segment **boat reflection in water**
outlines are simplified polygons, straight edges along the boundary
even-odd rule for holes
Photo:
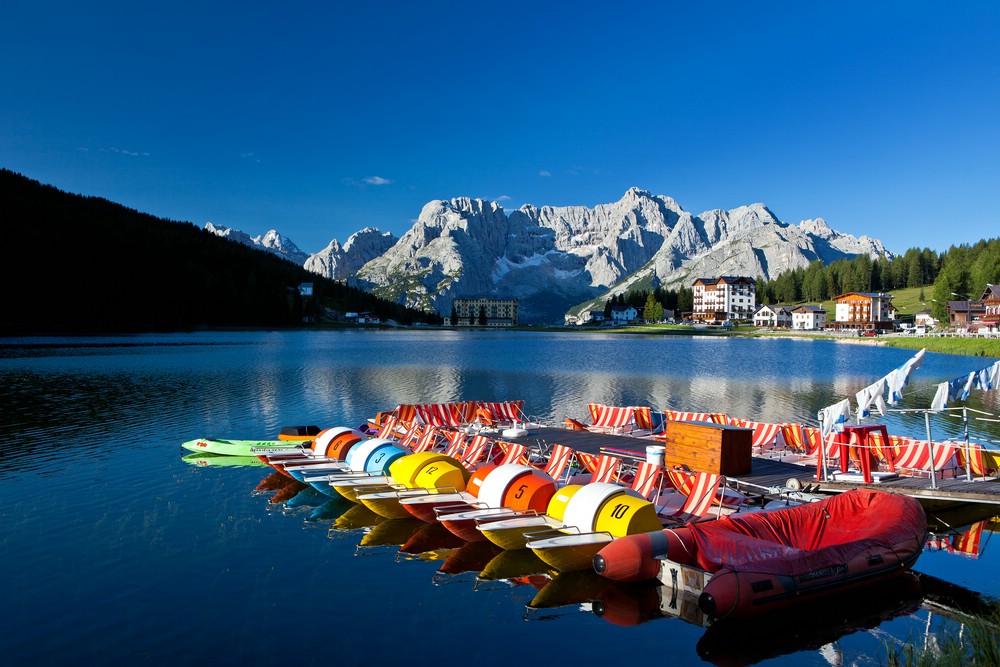
[[[204,453],[195,452],[181,457],[182,462],[201,467],[265,467],[265,464],[260,461],[256,456],[230,456],[218,454]]]
[[[861,588],[829,594],[819,604],[808,603],[736,619],[715,620],[703,612],[695,588],[649,580],[631,583],[615,582],[588,570],[557,573],[529,550],[503,550],[487,541],[469,542],[460,539],[438,523],[428,524],[418,519],[385,519],[361,504],[334,498],[318,506],[308,501],[295,501],[296,483],[268,477],[254,492],[276,494],[268,501],[309,508],[317,518],[326,512],[332,538],[358,539],[356,553],[393,551],[397,560],[442,560],[432,579],[432,585],[470,583],[475,590],[512,590],[526,585],[536,590],[524,608],[524,620],[546,620],[571,613],[592,613],[609,624],[629,627],[671,617],[705,629],[696,647],[701,660],[725,667],[739,667],[802,651],[836,652],[839,639],[854,633],[870,631],[889,620],[924,610],[965,622],[969,617],[991,617],[997,607],[993,602],[969,590],[922,573],[902,571]],[[950,539],[932,535],[927,550],[944,548],[965,555],[979,554],[979,535],[992,529],[990,521],[982,520],[960,529],[952,527]]]
[[[648,582],[629,584],[612,584],[599,593],[591,606],[593,613],[607,622],[618,626],[632,626],[661,619],[678,619],[707,629],[696,645],[698,654],[705,661],[724,667],[742,667],[780,656],[805,651],[828,651],[835,642],[850,634],[872,630],[890,619],[912,615],[921,608],[965,622],[972,618],[990,619],[998,612],[996,603],[974,592],[929,575],[906,571],[858,590],[834,594],[824,598],[821,604],[808,604],[748,618],[713,621],[700,610],[696,596],[690,592]]]
[[[540,589],[531,601],[527,603],[524,618],[528,620],[534,618],[550,618],[553,611],[560,608],[571,607],[575,609],[590,609],[592,604],[612,582],[592,571],[581,570],[555,573]]]
[[[380,517],[382,520],[367,528],[356,549],[357,555],[390,549],[394,552],[405,543],[419,530],[426,524],[418,519],[411,518],[387,519]]]
[[[463,546],[466,542],[449,531],[441,523],[425,524],[406,541],[402,544],[397,555],[397,560],[409,557],[419,557],[426,560],[428,554],[433,554],[432,560],[440,560],[446,558],[456,550]]]
[[[519,580],[531,577],[536,581],[543,577],[549,570],[549,566],[540,559],[533,551],[524,549],[502,551],[483,567],[477,578],[477,586],[485,582]]]
[[[701,610],[698,604],[697,595],[670,585],[662,585],[655,581],[644,581],[633,583],[625,583],[611,582],[592,603],[591,607],[594,614],[611,624],[622,626],[632,626],[662,618],[677,618],[693,625],[705,627],[709,626],[709,619]]]
[[[778,656],[806,650],[817,650],[855,632],[872,629],[889,619],[912,614],[920,607],[922,592],[920,578],[910,572],[902,572],[895,576],[861,589],[831,595],[818,604],[811,604],[806,607],[791,607],[784,611],[731,621],[724,620],[709,626],[697,645],[697,652],[705,660],[724,667],[740,667]],[[803,613],[808,614],[808,622],[803,623]],[[774,632],[774,628],[782,628],[782,632]]]
[[[467,542],[450,554],[439,567],[432,580],[435,586],[446,582],[454,582],[458,576],[470,573],[479,574],[489,562],[504,550],[487,541],[477,541],[475,542]]]
[[[324,502],[316,507],[304,518],[303,522],[305,526],[322,525],[321,522],[334,521],[339,517],[355,505],[342,497],[330,497]]]

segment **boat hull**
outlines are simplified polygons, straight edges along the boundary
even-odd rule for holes
[[[792,577],[776,575],[764,572],[741,572],[727,569],[714,573],[699,598],[699,607],[712,618],[745,617],[760,613],[785,609],[804,600],[857,589],[908,569],[916,562],[921,550],[909,544],[896,544],[875,553],[862,554],[842,565],[837,565]],[[900,548],[905,556],[901,557],[895,548]]]
[[[403,499],[400,504],[410,515],[427,523],[437,523],[437,509],[447,506],[454,506],[472,509],[476,498],[467,492],[453,492],[449,493],[426,494],[422,496],[416,496]]]
[[[573,572],[587,570],[591,570],[594,557],[601,549],[612,541],[612,535],[603,533],[585,533],[583,534],[571,534],[539,540],[530,540],[527,544],[527,548],[531,549],[538,558],[559,572]]]
[[[457,512],[439,515],[438,520],[448,530],[459,538],[469,542],[486,541],[486,537],[478,528],[479,523],[510,517],[515,514],[515,510],[504,507],[495,508],[477,509],[464,512]]]
[[[521,516],[480,523],[477,528],[487,540],[505,550],[522,550],[526,548],[528,539],[525,534],[535,531],[556,528],[561,523],[546,515],[534,515],[530,516]]]
[[[427,490],[422,489],[400,491],[396,490],[369,494],[362,494],[358,496],[358,501],[366,506],[377,514],[386,518],[395,519],[419,519],[408,511],[401,501],[408,498],[423,497],[429,495]]]

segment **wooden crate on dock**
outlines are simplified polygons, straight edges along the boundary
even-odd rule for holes
[[[686,465],[692,470],[732,476],[749,474],[751,470],[752,440],[753,430],[749,429],[705,422],[668,421],[663,440],[665,447],[665,466]]]

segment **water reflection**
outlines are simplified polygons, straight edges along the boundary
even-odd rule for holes
[[[150,445],[157,437],[273,437],[282,426],[300,423],[357,425],[376,411],[404,403],[523,399],[528,413],[550,423],[585,415],[587,402],[730,414],[759,421],[816,423],[816,411],[858,391],[910,357],[909,351],[819,341],[636,337],[571,334],[388,332],[376,335],[351,333],[229,334],[226,343],[211,342],[202,335],[173,344],[161,336],[142,346],[140,336],[116,341],[10,346],[0,349],[0,392],[7,417],[0,427],[0,477],[18,465],[37,470],[65,459],[66,447],[100,457],[113,447]],[[983,366],[981,359],[929,354],[905,392],[901,408],[927,407],[937,383]],[[877,420],[901,435],[924,436],[922,415],[893,413]],[[955,416],[937,416],[932,426],[935,439],[962,436],[963,425]],[[967,403],[971,408],[999,413],[998,391],[974,392]],[[973,420],[972,439],[1000,441],[999,423]]]
[[[454,585],[432,588],[431,579],[463,546],[450,532],[421,527],[401,543],[365,558],[351,557],[363,536],[380,522],[368,509],[335,498],[325,499],[252,466],[220,468],[214,460],[182,460],[179,443],[196,437],[273,438],[282,425],[356,425],[377,411],[404,402],[523,399],[528,412],[548,422],[585,414],[587,402],[727,413],[762,420],[815,422],[815,411],[862,388],[912,356],[906,351],[809,341],[709,340],[497,332],[273,333],[225,333],[34,341],[0,346],[0,505],[3,509],[5,564],[18,575],[3,591],[18,615],[0,641],[0,651],[16,664],[58,664],[69,654],[80,661],[125,663],[140,654],[168,662],[200,661],[222,664],[317,662],[330,654],[315,642],[315,626],[300,619],[325,617],[333,606],[353,612],[337,615],[338,634],[359,639],[339,647],[337,658],[349,663],[370,660],[372,622],[421,609],[428,617],[449,616],[449,632],[522,636],[536,648],[551,639],[551,624],[521,623],[522,614],[534,600],[531,617],[552,617],[564,633],[596,639],[534,650],[540,661],[613,661],[621,658],[617,620],[649,618],[628,635],[642,651],[654,652],[668,642],[676,664],[698,663],[694,643],[708,632],[698,623],[658,623],[673,609],[663,591],[635,591],[606,588],[588,602],[543,591],[555,578],[536,562],[503,551],[475,572],[436,575]],[[980,535],[977,560],[959,554],[958,532],[944,549],[923,554],[918,567],[966,592],[998,590],[988,522]],[[929,355],[905,392],[904,407],[928,406],[936,384],[984,366],[983,359]],[[376,637],[383,655],[403,655],[424,637],[420,627],[402,624],[397,635]],[[893,414],[883,420],[893,433],[923,436],[922,416]],[[887,636],[906,638],[923,617],[905,616],[878,627]],[[524,654],[513,642],[484,657],[482,667],[509,663]],[[967,404],[996,414],[1000,412],[996,391],[974,393]],[[934,438],[962,433],[955,419],[935,418]],[[1000,440],[998,424],[976,423],[971,438]],[[864,636],[878,648],[882,640],[856,631],[837,640],[848,651]],[[52,608],[76,620],[52,632]],[[782,664],[819,664],[816,656],[803,653]],[[949,526],[960,526],[959,518],[942,516]],[[590,613],[604,599],[605,615]]]
[[[817,651],[829,646],[836,653],[836,643],[847,635],[876,628],[889,619],[912,614],[919,609],[923,595],[921,580],[917,575],[906,572],[858,591],[833,594],[823,599],[821,603],[779,614],[733,622],[722,621],[711,624],[697,644],[698,654],[705,660],[722,667],[741,667],[779,656],[808,650]],[[803,613],[808,614],[808,620],[803,619]]]
[[[922,610],[961,619],[970,614],[988,618],[997,608],[994,601],[930,575],[904,572],[860,589],[834,593],[809,606],[806,619],[801,607],[736,621],[714,621],[701,611],[695,594],[656,582],[622,584],[608,580],[591,571],[557,573],[528,550],[505,551],[489,542],[463,542],[438,524],[427,524],[415,519],[383,519],[358,504],[335,518],[330,533],[333,538],[357,541],[356,555],[396,553],[398,557],[440,561],[440,565],[431,578],[430,585],[471,585],[474,590],[511,592],[525,586],[532,592],[524,605],[524,620],[552,620],[568,614],[590,613],[613,626],[635,626],[670,618],[704,630],[697,642],[697,654],[703,661],[726,667],[742,667],[787,654],[814,651],[824,659],[846,664],[840,642],[852,634],[870,632],[892,619],[911,616]],[[951,525],[946,548],[940,537],[932,537],[928,549],[959,549],[978,556],[978,538],[975,547],[957,547],[968,542],[969,536],[992,528],[990,521],[980,519],[961,530]],[[941,514],[931,526],[977,516],[968,506],[961,513]],[[294,496],[283,501],[290,506],[297,506]],[[978,506],[978,513],[989,512],[990,508]],[[394,567],[389,560],[382,567]],[[309,494],[309,487],[299,492]]]

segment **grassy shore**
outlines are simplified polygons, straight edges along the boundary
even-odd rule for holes
[[[879,342],[887,346],[914,349],[926,348],[930,352],[971,356],[992,357],[996,358],[1000,357],[1000,339],[968,338],[943,338],[930,336],[932,337],[896,337],[888,338]]]
[[[808,339],[822,339],[854,344],[878,345],[918,350],[924,348],[929,352],[971,356],[1000,358],[1000,338],[978,338],[888,335],[869,338],[860,338],[855,335],[787,330],[764,330],[751,326],[740,326],[734,327],[651,324],[613,327],[584,326],[579,327],[526,325],[505,329],[474,327],[419,327],[426,330],[440,329],[471,332],[512,330],[516,331],[631,335],[743,337],[792,337]],[[352,324],[322,324],[319,328],[359,328]],[[394,328],[387,325],[376,326],[367,328]]]
[[[959,355],[1000,358],[1000,338],[977,338],[922,336],[902,336],[894,335],[869,338],[859,338],[851,335],[816,332],[779,331],[763,330],[748,326],[728,328],[718,327],[696,327],[688,325],[665,325],[655,324],[608,328],[602,327],[583,327],[570,329],[574,331],[607,334],[677,335],[698,336],[794,337],[812,339],[823,339],[856,344],[867,344],[918,350],[924,348],[929,352]],[[550,328],[554,331],[567,331],[567,328]]]

